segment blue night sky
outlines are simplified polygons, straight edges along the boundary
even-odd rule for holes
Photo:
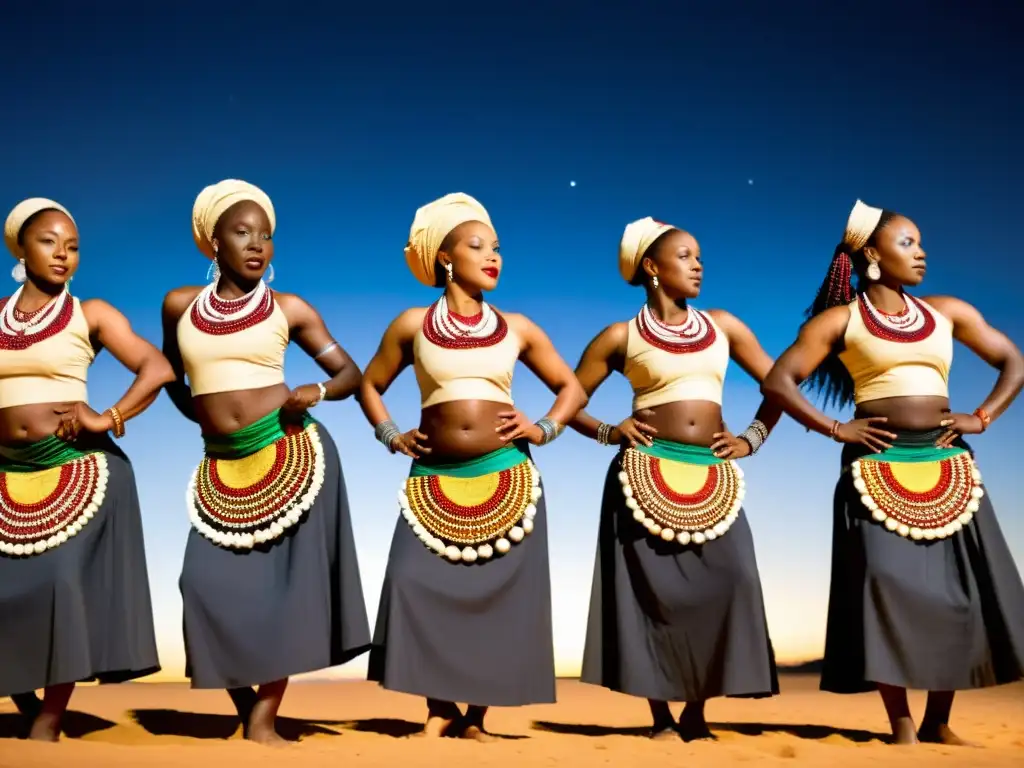
[[[330,11],[327,4],[186,1],[150,10],[140,3],[15,3],[4,9],[0,66],[8,90],[0,132],[5,153],[0,191],[3,214],[26,196],[49,196],[69,207],[81,228],[82,264],[71,288],[78,297],[101,297],[120,307],[141,334],[160,345],[160,300],[173,287],[204,282],[207,264],[190,239],[191,204],[201,187],[230,176],[262,186],[278,209],[274,287],[299,293],[320,309],[333,333],[362,367],[368,362],[387,323],[404,308],[436,299],[407,272],[402,252],[415,208],[449,191],[472,193],[488,207],[502,242],[505,266],[493,304],[529,315],[545,329],[571,366],[598,330],[635,314],[644,297],[617,274],[617,243],[626,222],[648,214],[690,230],[702,244],[707,278],[697,307],[727,309],[747,322],[773,357],[787,347],[827,267],[854,199],[903,212],[919,223],[930,258],[926,293],[952,293],[978,306],[990,322],[1024,344],[1019,231],[1024,122],[1013,33],[1024,21],[1020,4],[1001,2],[784,2],[753,11],[754,3],[553,2],[548,15],[536,4],[365,5],[355,12]],[[758,456],[743,463],[748,480],[747,510],[754,533],[773,639],[783,662],[818,656],[824,640],[833,488],[840,448],[784,419]],[[137,470],[164,676],[179,677],[183,670],[178,580],[188,526],[184,502],[187,478],[202,454],[199,432],[164,397],[129,426],[124,445]],[[560,674],[578,671],[589,595],[601,484],[612,451],[570,433],[535,454],[548,490],[556,650]],[[398,511],[394,495],[409,465],[377,444],[354,400],[316,409],[341,446],[371,622]],[[1022,402],[973,443],[1012,552],[1024,567],[1024,532],[1016,451],[1024,426]],[[953,409],[970,412],[984,399],[997,374],[957,345],[951,383]],[[760,402],[757,385],[733,364],[726,379],[725,416],[732,429],[743,430]],[[90,401],[101,410],[121,396],[131,377],[105,354],[91,371]],[[630,389],[616,376],[594,397],[588,410],[606,421],[619,422],[630,410]],[[419,401],[411,370],[385,396],[394,418],[407,430],[417,422]],[[521,365],[513,387],[517,406],[538,419],[552,397]],[[293,347],[285,368],[291,386],[318,380],[318,369]],[[335,672],[362,676],[365,657]]]

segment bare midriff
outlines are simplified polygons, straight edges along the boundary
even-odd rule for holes
[[[940,428],[940,423],[949,411],[949,401],[947,397],[933,396],[907,397],[902,396],[865,401],[857,405],[854,418],[886,417],[887,421],[881,424],[876,424],[879,428],[890,430],[926,431]]]
[[[0,444],[12,447],[17,447],[33,443],[55,434],[62,418],[58,411],[63,411],[74,403],[62,402],[36,403],[0,409]]]
[[[723,430],[721,406],[715,402],[703,400],[683,400],[659,405],[638,411],[634,416],[657,430],[656,438],[675,442],[707,447],[716,441],[712,435]]]
[[[257,421],[281,406],[288,400],[291,390],[283,383],[257,389],[229,391],[196,396],[193,400],[193,406],[203,434],[218,435],[227,435],[237,431]]]
[[[422,409],[419,429],[427,438],[426,445],[431,449],[431,453],[422,457],[432,462],[441,463],[463,461],[481,456],[508,445],[508,441],[501,441],[501,435],[496,430],[502,421],[498,414],[512,411],[514,407],[509,404],[483,400],[460,400],[442,403]]]

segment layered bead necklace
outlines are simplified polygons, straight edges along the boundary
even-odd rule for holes
[[[70,322],[73,312],[73,300],[67,288],[38,310],[28,313],[18,310],[16,306],[24,288],[22,285],[13,295],[0,301],[0,349],[9,350],[22,350],[57,334],[66,328]]]
[[[199,295],[193,304],[190,316],[192,324],[202,332],[213,335],[224,335],[238,332],[254,326],[270,317],[275,305],[273,293],[261,279],[254,289],[248,293],[235,299],[224,299],[216,295],[216,283],[209,284]]]
[[[686,320],[682,324],[672,325],[663,322],[656,317],[648,304],[644,304],[636,318],[637,327],[641,336],[646,342],[659,349],[676,354],[689,353],[701,351],[712,345],[716,339],[715,329],[706,315],[692,307],[688,307]]]
[[[438,301],[429,307],[423,322],[423,331],[426,338],[435,345],[450,349],[466,349],[492,346],[502,341],[507,334],[508,328],[506,321],[485,302],[481,302],[481,312],[476,315],[469,317],[456,314],[449,309],[446,297],[442,294]]]
[[[898,314],[889,314],[875,308],[866,294],[861,292],[858,303],[861,317],[868,331],[875,337],[894,342],[909,343],[921,341],[929,337],[935,329],[936,324],[933,316],[921,302],[904,292],[905,308]]]

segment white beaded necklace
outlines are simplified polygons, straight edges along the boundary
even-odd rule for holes
[[[666,345],[684,347],[704,343],[706,338],[713,330],[706,317],[699,311],[691,307],[687,308],[687,318],[682,324],[671,325],[660,320],[654,314],[649,305],[645,303],[640,312],[638,320],[641,329],[647,334]]]
[[[462,322],[450,313],[446,297],[442,294],[435,306],[435,310],[432,314],[431,323],[433,329],[438,335],[453,341],[462,338],[485,338],[494,334],[498,326],[498,317],[486,302],[481,302],[481,319],[472,325]]]
[[[875,322],[892,330],[907,333],[917,332],[923,329],[928,319],[923,309],[908,295],[904,293],[905,308],[901,313],[894,315],[887,314],[876,309],[871,302],[866,293],[860,297],[868,313]]]
[[[260,280],[253,290],[243,296],[233,299],[225,299],[216,295],[216,282],[210,283],[200,294],[196,303],[197,312],[207,322],[218,325],[237,321],[256,312],[262,305],[266,298],[268,287],[264,281]],[[215,302],[221,306],[230,308],[222,311],[215,306]]]
[[[25,322],[16,318],[16,305],[24,289],[23,284],[8,300],[0,315],[0,332],[10,336],[32,336],[45,332],[61,314],[65,304],[71,297],[66,287]]]

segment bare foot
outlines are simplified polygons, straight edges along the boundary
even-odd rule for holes
[[[919,744],[915,726],[912,719],[908,717],[900,717],[892,724],[893,736],[893,744],[903,746]]]
[[[45,713],[41,713],[34,720],[31,727],[28,738],[31,740],[51,742],[58,742],[60,735],[60,724],[61,720],[60,716]]]
[[[656,727],[652,729],[649,738],[654,741],[678,741],[680,737],[673,724],[665,727]]]
[[[414,738],[440,738],[446,735],[447,732],[454,722],[454,718],[446,718],[438,716],[429,716],[422,731],[411,735]]]
[[[678,721],[679,727],[679,735],[687,742],[698,740],[716,740],[705,719],[702,710],[696,713],[688,713],[685,708]]]
[[[275,731],[276,715],[268,710],[277,708],[270,700],[260,700],[252,708],[244,734],[245,739],[267,746],[280,746],[288,743]]]
[[[926,743],[939,744],[949,746],[961,746],[974,747],[976,745],[961,738],[954,733],[947,724],[942,724],[931,726],[923,723],[921,728],[918,732],[917,737],[921,742]]]
[[[462,739],[474,740],[481,743],[491,743],[497,740],[495,737],[485,732],[480,726],[474,725],[468,725],[460,735]]]

